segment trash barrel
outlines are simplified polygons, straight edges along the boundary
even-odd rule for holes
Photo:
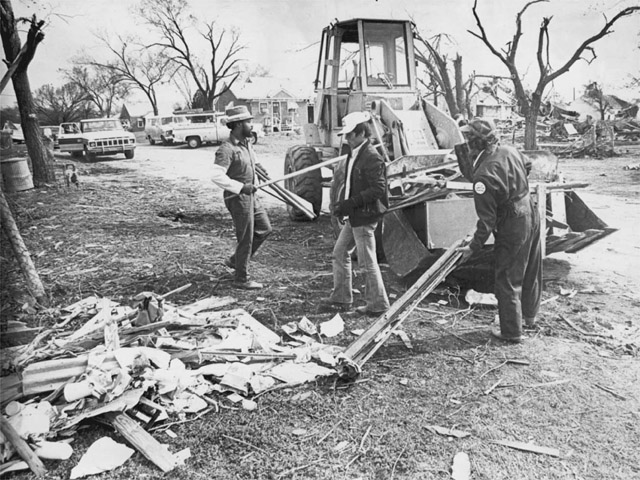
[[[32,176],[26,157],[14,157],[0,160],[0,168],[5,192],[17,192],[27,190],[34,188]]]

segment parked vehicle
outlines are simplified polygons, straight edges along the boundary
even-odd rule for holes
[[[189,148],[197,148],[206,143],[215,144],[219,143],[228,136],[228,130],[224,122],[224,115],[217,112],[204,112],[195,114],[185,114],[186,121],[181,123],[174,124],[173,131],[174,141],[177,143],[186,143]]]
[[[84,153],[84,142],[79,122],[64,122],[58,128],[58,139],[59,151],[62,153],[69,153],[73,157],[81,157]]]
[[[153,145],[157,142],[163,145],[171,145],[175,142],[173,131],[174,124],[185,123],[187,120],[186,116],[182,115],[166,115],[164,116],[148,116],[145,120],[145,136],[151,145]]]
[[[124,153],[126,159],[133,159],[136,145],[135,137],[132,133],[125,131],[119,119],[101,118],[103,119],[89,119],[83,120],[79,123],[64,123],[59,126],[58,140],[61,152],[68,152],[74,157],[85,156],[87,160],[95,160],[98,155],[110,155],[118,153]]]

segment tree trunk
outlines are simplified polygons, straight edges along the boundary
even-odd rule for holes
[[[464,87],[462,77],[462,58],[460,55],[456,55],[456,57],[453,62],[454,69],[455,89],[456,101],[458,109],[458,113],[466,111],[465,104]]]
[[[538,115],[541,103],[541,94],[537,91],[532,94],[531,102],[525,114],[525,131],[524,146],[525,150],[537,150],[537,125]]]
[[[13,82],[14,88],[18,102],[21,119],[21,123],[29,156],[32,164],[34,184],[38,186],[49,183],[55,183],[55,175],[53,167],[41,138],[39,124],[35,112],[36,111],[26,72],[18,72],[14,73]]]
[[[37,272],[22,238],[4,194],[0,188],[0,222],[12,248],[14,255],[18,262],[24,275],[29,293],[34,297],[36,301],[42,305],[48,305],[48,300],[45,294],[44,287]]]
[[[36,25],[35,16],[32,21],[27,40],[28,47],[21,59],[12,79],[20,114],[22,127],[28,152],[32,163],[34,183],[38,185],[55,182],[55,175],[52,164],[49,159],[41,139],[34,101],[31,93],[27,70],[28,65],[33,57],[37,45],[43,37],[40,31],[41,23]],[[2,18],[0,22],[0,33],[7,62],[13,62],[18,56],[21,49],[21,42],[19,37],[10,0],[2,0],[0,4],[2,8]]]

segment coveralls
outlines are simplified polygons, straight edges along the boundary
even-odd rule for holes
[[[253,184],[255,180],[255,156],[250,144],[246,139],[241,141],[231,133],[228,141],[223,142],[216,152],[214,174],[212,180],[215,184],[224,189],[224,202],[231,215],[234,224],[237,241],[237,246],[234,254],[229,261],[235,264],[235,280],[239,282],[247,282],[249,278],[248,267],[250,258],[273,231],[266,211],[254,194],[249,195],[240,193],[242,186],[247,183]]]
[[[476,230],[470,246],[474,253],[481,249],[492,232],[495,239],[494,249],[495,263],[495,292],[498,302],[500,324],[502,336],[513,338],[521,336],[523,318],[532,323],[539,310],[542,282],[542,264],[540,238],[540,224],[536,209],[530,194],[525,160],[520,152],[513,147],[498,146],[481,152],[475,164],[473,174],[474,201],[478,219]]]

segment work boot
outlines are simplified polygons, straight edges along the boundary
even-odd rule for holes
[[[248,290],[256,290],[261,289],[265,286],[262,284],[251,280],[241,281],[237,281],[237,280],[233,282],[233,286],[236,288]]]
[[[365,306],[361,306],[356,308],[356,313],[363,315],[375,317],[378,317],[384,314],[388,310],[374,311],[370,310]]]
[[[506,336],[502,334],[500,330],[496,329],[491,330],[491,334],[494,338],[510,343],[521,343],[523,339],[522,336]]]
[[[536,330],[537,328],[536,318],[523,318],[523,328],[529,330]]]

